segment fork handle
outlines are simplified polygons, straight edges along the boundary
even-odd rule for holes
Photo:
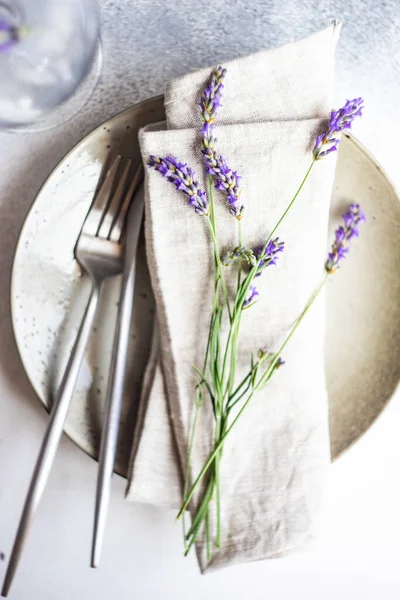
[[[99,284],[93,283],[91,294],[78,334],[50,415],[50,419],[41,447],[23,509],[6,574],[2,591],[2,596],[7,596],[19,563],[23,549],[27,539],[30,527],[44,490],[53,463],[63,430],[66,418],[84,354],[89,338],[99,298],[100,288]]]

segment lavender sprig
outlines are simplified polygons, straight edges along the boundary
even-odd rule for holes
[[[4,52],[8,50],[20,41],[19,28],[11,24],[4,19],[0,19],[0,52]]]
[[[200,102],[201,116],[204,123],[211,125],[215,120],[217,110],[221,105],[221,101],[223,86],[223,81],[227,71],[220,65],[213,73],[209,83],[203,91]]]
[[[333,245],[332,251],[328,258],[325,275],[295,323],[286,337],[278,351],[265,372],[252,388],[251,392],[242,405],[239,411],[224,433],[215,444],[214,448],[197,477],[192,485],[183,502],[178,515],[180,517],[189,504],[198,485],[210,468],[226,439],[246,409],[256,392],[265,387],[275,371],[284,364],[281,355],[297,330],[308,312],[311,308],[325,284],[329,275],[333,272],[328,265],[332,259],[331,255],[336,256],[336,244],[339,244],[336,239]],[[343,216],[345,224],[346,238],[350,240],[358,235],[358,224],[366,219],[358,204],[352,204]],[[268,349],[264,348],[260,350],[259,357],[260,360],[268,357]],[[342,244],[343,240],[339,242]]]
[[[349,249],[349,242],[355,237],[359,236],[358,225],[366,220],[365,215],[361,209],[359,204],[350,204],[349,208],[343,215],[344,224],[337,229],[335,233],[335,239],[325,265],[325,269],[328,274],[333,274],[340,266],[340,262],[347,256]]]
[[[214,131],[216,115],[221,104],[223,85],[226,70],[220,66],[212,75],[200,101],[202,125],[201,134],[201,152],[210,184],[209,205],[205,194],[195,180],[195,174],[187,165],[170,156],[164,158],[150,157],[148,164],[159,172],[190,198],[188,203],[194,207],[196,213],[205,215],[213,244],[215,269],[215,280],[213,308],[203,370],[195,370],[201,378],[197,386],[196,411],[190,438],[184,488],[184,498],[178,517],[180,517],[188,506],[198,485],[210,468],[214,469],[187,535],[184,527],[185,555],[189,552],[204,522],[207,556],[210,556],[210,523],[209,516],[210,504],[215,498],[216,506],[216,523],[215,546],[220,548],[221,526],[220,465],[223,444],[255,394],[266,386],[273,375],[284,363],[281,357],[287,345],[314,302],[331,273],[335,272],[348,250],[347,246],[350,240],[358,234],[358,224],[365,218],[358,205],[351,205],[344,217],[344,226],[338,229],[333,247],[325,264],[324,277],[295,323],[291,328],[277,352],[271,353],[263,347],[258,354],[258,361],[252,354],[250,371],[237,386],[235,379],[238,356],[238,344],[242,311],[255,304],[260,295],[254,280],[268,266],[276,264],[280,253],[284,250],[284,244],[274,235],[300,193],[316,161],[337,150],[339,142],[337,134],[346,129],[350,129],[355,117],[361,115],[363,100],[359,98],[346,103],[340,110],[331,112],[327,130],[316,138],[312,161],[298,189],[263,245],[253,250],[242,243],[241,221],[243,209],[240,199],[241,191],[239,174],[229,167],[224,157],[217,152]],[[231,311],[229,294],[224,280],[218,242],[212,189],[215,185],[227,198],[230,212],[238,219],[238,245],[225,258],[224,264],[238,263],[238,284]],[[203,388],[207,388],[214,409],[215,427],[213,449],[192,485],[188,489],[188,476],[198,410],[202,402]],[[223,311],[226,307],[229,318],[229,331],[223,351],[221,337]],[[249,266],[245,280],[241,281],[242,264],[245,260]],[[221,307],[220,284],[225,297],[225,303]],[[231,410],[241,402],[232,418]]]
[[[228,201],[229,211],[236,219],[241,220],[244,208],[240,201],[241,190],[240,185],[240,177],[237,172],[232,170],[228,165],[224,157],[215,150],[216,139],[214,136],[214,123],[217,110],[221,104],[221,100],[223,87],[222,81],[226,73],[226,69],[219,67],[212,75],[210,82],[203,92],[200,103],[201,115],[203,126],[201,130],[202,138],[202,153],[207,174],[213,177],[216,190],[224,192]]]
[[[150,154],[147,164],[155,169],[170,182],[174,184],[177,190],[181,191],[189,197],[188,205],[193,206],[197,214],[204,216],[208,216],[209,210],[206,193],[200,189],[199,184],[195,179],[195,172],[186,164],[182,163],[172,156],[168,156],[164,158],[157,157]]]
[[[347,100],[344,106],[338,110],[331,112],[327,130],[320,135],[317,136],[313,152],[315,159],[320,159],[335,151],[337,151],[340,140],[336,135],[346,129],[350,129],[354,120],[357,116],[362,116],[363,104],[364,100],[360,97],[352,100]]]
[[[255,277],[258,277],[262,274],[263,270],[269,266],[276,265],[279,253],[283,252],[286,243],[279,241],[278,237],[274,239],[270,239],[266,246],[261,246],[255,249],[254,252],[257,262],[260,261],[256,272]]]
[[[261,246],[255,249],[253,253],[249,254],[248,263],[254,266],[258,264],[258,266],[255,277],[259,277],[267,266],[277,265],[276,264],[278,256],[284,249],[284,242],[280,242],[278,237],[270,240],[265,247]],[[255,285],[250,285],[249,290],[249,296],[244,300],[242,309],[247,309],[256,302],[259,296],[259,293]],[[242,255],[247,259],[247,254],[242,251]],[[238,248],[239,251],[244,249]]]
[[[218,154],[212,147],[203,145],[202,152],[207,174],[213,176],[214,180],[215,189],[224,192],[227,198],[230,213],[238,220],[242,219],[244,208],[240,201],[241,190],[240,185],[241,178],[238,173],[230,168],[223,156]]]

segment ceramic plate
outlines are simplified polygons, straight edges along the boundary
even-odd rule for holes
[[[329,281],[326,356],[327,383],[329,395],[332,458],[336,458],[367,430],[393,394],[400,380],[400,205],[398,196],[378,164],[354,138],[345,136],[340,147],[331,212],[331,234],[337,225],[341,213],[349,202],[360,202],[368,217],[368,222],[340,273]],[[32,207],[21,232],[14,263],[11,294],[14,332],[23,364],[37,395],[46,408],[58,383],[81,318],[89,290],[74,259],[73,249],[102,171],[117,153],[139,162],[137,130],[144,125],[164,119],[163,100],[159,97],[134,106],[100,126],[76,146],[61,162],[46,181]],[[117,278],[106,287],[64,431],[80,448],[95,458],[98,450],[120,282]],[[142,239],[141,244],[127,381],[122,418],[116,471],[125,476],[141,382],[149,351],[154,311],[154,306],[145,259]]]

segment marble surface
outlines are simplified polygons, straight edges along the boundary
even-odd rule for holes
[[[73,121],[50,132],[29,135],[0,133],[0,460],[0,576],[2,580],[26,489],[47,418],[28,383],[17,354],[11,328],[9,308],[9,283],[14,250],[21,224],[41,184],[65,153],[86,133],[112,115],[139,100],[162,92],[165,81],[192,68],[214,63],[303,36],[339,17],[345,24],[338,50],[337,101],[362,94],[367,107],[363,121],[356,127],[355,134],[375,155],[400,189],[397,142],[400,123],[400,4],[394,0],[320,0],[311,5],[292,0],[215,1],[206,5],[189,0],[174,4],[160,0],[101,0],[104,65],[101,81],[90,103]],[[112,596],[122,600],[134,597],[147,600],[214,597],[286,600],[291,598],[355,600],[399,599],[398,541],[400,537],[400,488],[398,467],[400,460],[400,398],[399,394],[364,438],[332,467],[331,498],[320,548],[312,553],[282,560],[251,564],[205,577],[199,576],[194,558],[182,559],[180,532],[169,512],[123,502],[123,480],[115,479],[103,561],[98,571],[88,569],[96,468],[95,463],[64,438],[10,598],[35,600],[104,599]]]

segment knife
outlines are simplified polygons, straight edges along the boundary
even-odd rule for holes
[[[115,462],[125,379],[133,304],[135,280],[137,248],[144,211],[144,188],[141,184],[133,200],[128,216],[126,234],[124,264],[121,291],[111,363],[107,394],[105,418],[103,426],[99,457],[99,465],[97,481],[95,509],[91,556],[91,567],[96,568],[99,564],[106,522]],[[140,165],[139,182],[142,178],[143,170]]]

